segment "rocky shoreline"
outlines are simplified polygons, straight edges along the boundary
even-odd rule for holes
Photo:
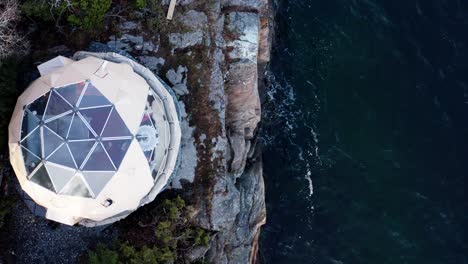
[[[168,188],[170,192],[176,192],[190,202],[190,221],[195,225],[213,233],[208,247],[196,247],[185,255],[185,259],[190,262],[201,258],[210,263],[256,263],[260,228],[266,222],[265,194],[262,170],[261,147],[258,141],[258,124],[261,118],[259,88],[264,82],[263,77],[270,58],[271,34],[273,19],[271,3],[267,0],[235,0],[205,1],[183,0],[178,2],[172,22],[164,21],[157,32],[148,30],[148,25],[141,18],[142,14],[137,12],[131,17],[121,18],[118,24],[109,26],[109,32],[114,33],[101,40],[112,48],[126,51],[165,80],[175,91],[180,102],[182,118],[182,132],[181,163]],[[83,226],[72,229],[64,227],[47,230],[47,224],[41,219],[36,220],[24,210],[23,205],[17,204],[13,212],[8,234],[16,240],[9,253],[16,249],[26,250],[17,239],[25,239],[22,231],[35,232],[35,226],[40,225],[41,235],[32,237],[31,242],[41,245],[44,249],[51,245],[58,247],[48,253],[73,251],[68,247],[50,241],[63,232],[70,236],[76,235],[80,245],[70,255],[77,256],[96,239],[101,239],[101,231],[91,232],[83,231]],[[38,258],[44,260],[34,248],[32,253],[17,257],[18,262],[26,262]],[[50,53],[66,53],[72,50],[65,46],[57,46],[49,49]],[[51,261],[57,263],[67,261],[66,254]],[[112,232],[106,231],[104,237],[111,237]],[[169,1],[163,1],[166,9]]]
[[[194,177],[188,177],[186,167],[182,167],[183,174],[179,172],[176,178],[182,184],[182,190],[193,189],[192,199],[197,200],[194,221],[196,225],[215,232],[205,259],[212,263],[256,263],[260,228],[266,220],[264,189],[260,146],[257,142],[257,126],[261,116],[261,110],[258,85],[263,83],[263,74],[270,57],[272,16],[270,3],[266,1],[227,1],[204,8],[197,8],[195,1],[184,1],[184,8],[178,7],[174,20],[189,27],[189,31],[182,33],[169,33],[169,39],[172,54],[191,57],[181,70],[179,65],[163,65],[171,68],[166,75],[183,72],[182,83],[170,82],[176,86],[187,81],[188,95],[181,94],[185,89],[176,89],[187,109],[190,124],[194,127],[193,134],[198,160],[196,164]],[[200,61],[195,54],[208,59]],[[201,107],[201,104],[208,104],[209,108]]]

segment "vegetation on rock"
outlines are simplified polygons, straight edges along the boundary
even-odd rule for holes
[[[55,4],[51,2],[40,2],[32,0],[28,0],[21,5],[21,10],[23,14],[31,18],[41,20],[41,22],[52,22],[60,19],[62,14],[67,11],[68,3],[62,2]]]
[[[162,1],[156,0],[134,0],[134,6],[139,10],[143,12],[144,18],[144,23],[147,29],[152,31],[159,30],[163,29],[164,27],[168,26],[168,22],[165,16],[165,12],[162,5]]]
[[[150,223],[146,224],[139,222],[140,228],[132,228],[117,241],[107,246],[99,244],[94,251],[90,251],[88,255],[89,262],[93,264],[108,263],[139,263],[146,264],[173,263],[183,259],[185,251],[197,246],[207,247],[210,240],[210,233],[202,228],[191,226],[188,222],[188,216],[187,207],[183,199],[178,196],[172,199],[165,199],[162,203],[146,212],[146,215],[139,216],[144,220],[150,220]],[[137,216],[133,216],[129,219],[125,219],[126,224],[130,225],[132,220]],[[141,237],[152,233],[151,237]],[[145,241],[138,241],[141,239]]]
[[[76,26],[85,30],[86,31],[91,31],[97,27],[100,28],[102,25],[103,20],[106,13],[110,8],[112,1],[110,0],[73,0],[71,8],[72,12],[67,19],[70,24]]]
[[[55,22],[56,26],[61,27],[67,24],[63,23],[67,21],[69,26],[73,29],[77,29],[89,33],[95,33],[97,30],[102,28],[104,17],[111,7],[112,0],[47,0],[40,2],[33,0],[28,0],[20,6],[24,14],[34,19],[42,20],[42,22]]]

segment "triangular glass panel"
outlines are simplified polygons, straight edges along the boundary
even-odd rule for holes
[[[109,158],[101,144],[98,144],[96,148],[93,151],[83,168],[83,170],[92,171],[110,171],[115,170]]]
[[[34,154],[39,157],[42,157],[41,148],[41,146],[40,127],[38,127],[28,136],[21,142],[21,145],[25,147]]]
[[[48,128],[46,127],[42,127],[43,133],[43,142],[44,154],[44,158],[46,158],[63,143],[63,139],[62,139],[54,133]]]
[[[81,82],[79,83],[65,86],[60,88],[56,88],[56,91],[66,100],[73,106],[76,106],[76,104],[86,84],[85,82]]]
[[[72,168],[76,168],[75,164],[69,150],[67,146],[67,144],[63,144],[60,148],[51,155],[47,160],[58,164]]]
[[[53,185],[46,170],[44,166],[41,166],[34,174],[30,179],[31,181],[36,183],[41,186],[47,189],[55,192],[54,186]]]
[[[140,126],[149,125],[149,126],[153,126],[153,125],[150,115],[148,113],[144,113]]]
[[[83,197],[88,198],[92,198],[92,196],[88,189],[84,183],[81,177],[77,174],[61,191],[60,194],[66,195]]]
[[[47,123],[46,122],[46,126],[59,135],[63,138],[66,138],[73,117],[73,113],[71,113],[66,115],[59,118],[53,120]]]
[[[131,139],[129,140],[115,140],[103,141],[102,143],[107,152],[108,153],[117,169],[118,169],[130,145],[132,141]]]
[[[153,154],[154,152],[154,150],[150,150],[152,151],[144,151],[144,154],[147,159],[148,162],[151,163]]]
[[[79,141],[73,142],[75,141],[68,142],[68,147],[69,147],[74,158],[78,168],[80,168],[83,162],[88,155],[95,142],[94,140],[90,141]]]
[[[29,110],[25,110],[23,114],[22,126],[21,131],[21,139],[23,139],[25,137],[34,129],[39,126],[39,121],[34,115],[29,112]]]
[[[98,106],[111,105],[110,101],[93,85],[89,83],[79,103],[79,107],[82,108],[93,107]]]
[[[26,170],[28,176],[33,172],[36,167],[40,164],[41,160],[23,147],[22,146],[22,151],[24,163]]]
[[[110,115],[106,125],[103,131],[102,137],[111,137],[128,136],[132,136],[132,135],[124,122],[120,116],[115,108],[113,108]]]
[[[48,172],[50,178],[57,192],[60,192],[63,188],[71,179],[75,174],[75,170],[56,165],[49,162],[45,165]]]
[[[79,116],[80,115],[75,114],[68,134],[68,139],[73,140],[94,138],[94,136],[87,126]]]
[[[51,92],[47,92],[47,93],[37,99],[32,103],[27,106],[27,107],[33,115],[35,115],[39,120],[43,120],[42,118],[44,114],[45,110],[48,100],[50,93]]]
[[[70,110],[71,110],[71,106],[60,96],[53,90],[52,89],[49,101],[47,105],[47,109],[45,111],[44,120],[48,120],[48,119],[53,117],[64,113]]]
[[[101,134],[102,130],[112,108],[113,107],[109,106],[107,107],[103,107],[86,109],[80,110],[80,113],[92,128],[97,135]]]
[[[88,184],[88,185],[96,198],[105,186],[108,183],[115,173],[116,172],[88,172],[84,171],[83,173],[83,177]]]

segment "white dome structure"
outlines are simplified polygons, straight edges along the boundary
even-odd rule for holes
[[[127,58],[113,53],[96,53],[78,52],[75,56],[76,61],[63,57],[58,57],[39,66],[41,77],[32,83],[18,99],[9,127],[10,160],[22,190],[37,204],[46,209],[45,218],[70,225],[78,223],[89,226],[111,223],[126,216],[140,206],[152,201],[166,185],[176,165],[181,136],[176,104],[166,88],[149,70]]]

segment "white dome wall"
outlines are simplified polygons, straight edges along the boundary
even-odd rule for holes
[[[47,74],[34,82],[27,89],[18,99],[9,127],[10,160],[23,190],[30,195],[36,203],[48,209],[46,217],[56,221],[71,225],[81,221],[90,221],[96,223],[110,218],[123,212],[136,210],[141,204],[142,199],[153,191],[154,183],[146,158],[141,150],[138,142],[134,138],[117,172],[95,199],[71,196],[59,195],[28,180],[20,145],[19,145],[23,107],[32,102],[50,90],[50,88],[90,80],[97,89],[112,102],[132,134],[135,134],[139,127],[146,103],[149,85],[142,77],[134,72],[132,67],[128,64],[107,62],[106,69],[108,73],[104,78],[94,75],[103,64],[103,60],[92,57],[88,57],[65,66]],[[101,204],[109,198],[113,200],[113,204],[107,208]],[[174,105],[171,110],[177,116]],[[175,158],[172,165],[171,174],[175,163]],[[180,128],[178,144],[180,144]]]

